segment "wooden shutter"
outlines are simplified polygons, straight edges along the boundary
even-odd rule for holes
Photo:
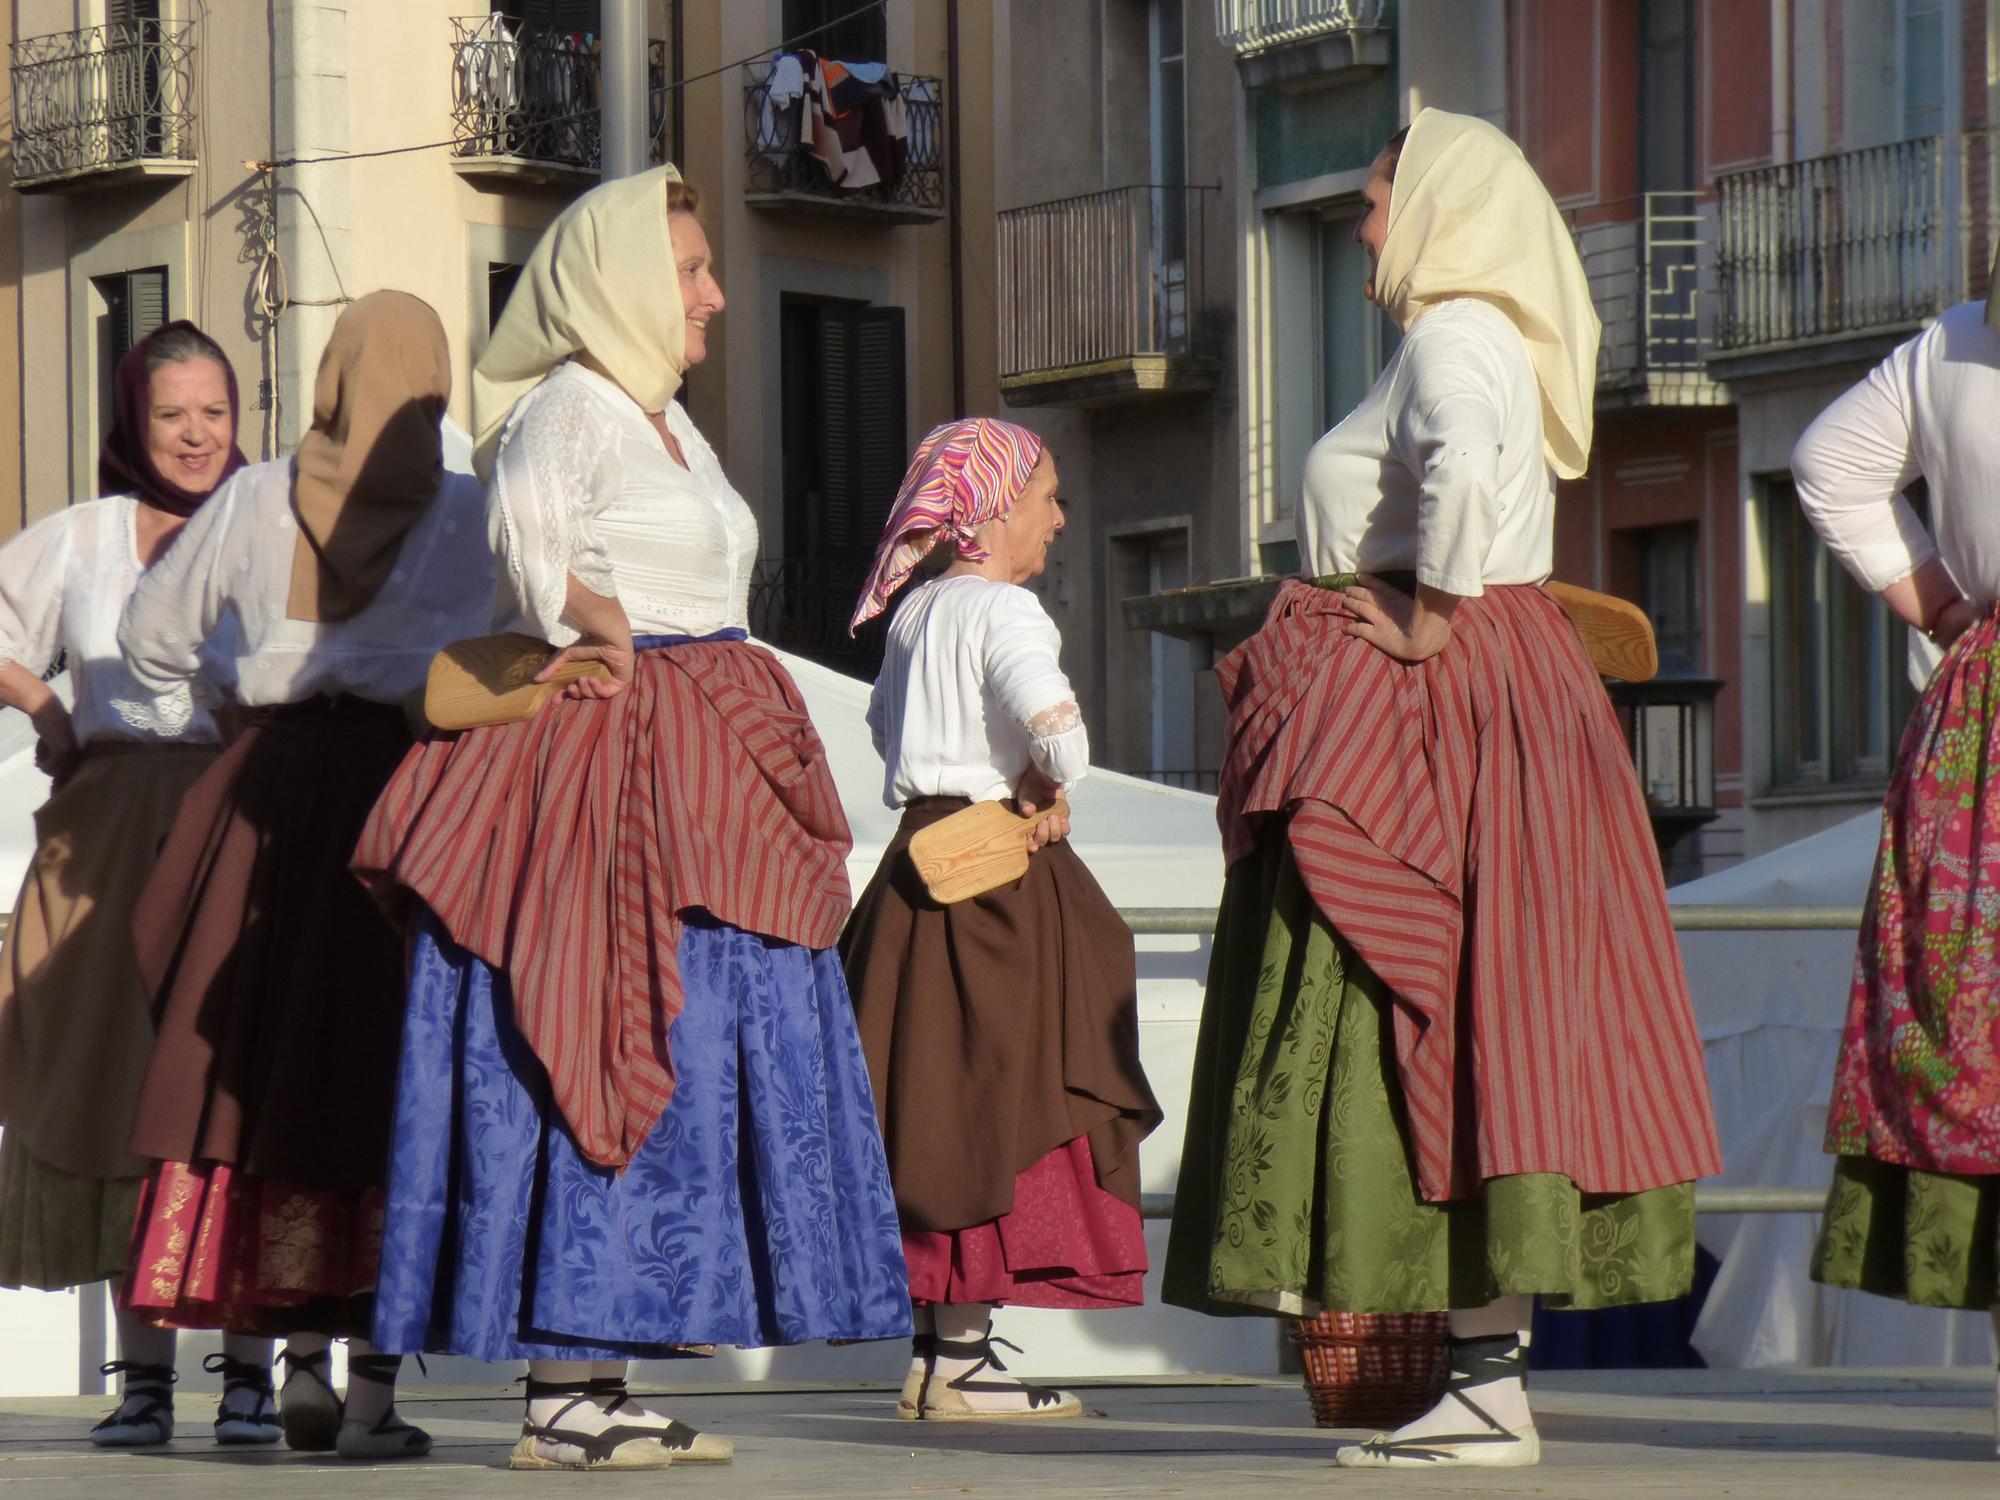
[[[164,267],[134,271],[128,275],[128,349],[167,322],[167,273]]]
[[[601,0],[501,0],[493,6],[494,13],[508,17],[524,25],[549,28],[564,33],[574,32],[596,34],[601,30]]]
[[[904,311],[899,307],[832,306],[820,309],[820,374],[823,462],[821,545],[826,558],[866,558],[877,544],[907,460],[906,388],[904,354]]]

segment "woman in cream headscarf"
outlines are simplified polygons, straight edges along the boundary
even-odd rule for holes
[[[154,995],[160,1025],[133,1126],[132,1151],[161,1161],[141,1200],[124,1303],[133,1314],[170,1326],[292,1332],[282,1416],[292,1447],[335,1448],[346,1458],[401,1458],[427,1453],[430,1440],[394,1414],[396,1360],[366,1347],[403,997],[398,937],[344,871],[364,819],[411,742],[403,707],[440,645],[483,624],[491,604],[491,561],[477,541],[484,503],[478,484],[443,470],[439,425],[450,390],[449,349],[436,312],[412,295],[382,290],[359,299],[337,321],[317,374],[312,425],[295,458],[247,467],[215,493],[139,583],[123,617],[118,641],[132,676],[150,695],[219,696],[202,663],[219,655],[250,724],[188,794],[134,918],[140,968]],[[353,1337],[344,1420],[329,1386],[328,1335]]]
[[[1451,1312],[1452,1379],[1434,1411],[1339,1456],[1347,1466],[1522,1465],[1540,1456],[1523,1382],[1532,1295],[1577,1308],[1673,1297],[1689,1286],[1693,1252],[1692,1180],[1720,1166],[1699,1051],[1637,778],[1603,689],[1574,630],[1549,595],[1555,478],[1581,473],[1588,451],[1598,327],[1575,250],[1548,195],[1514,144],[1482,121],[1426,109],[1375,163],[1357,236],[1374,260],[1373,294],[1405,334],[1368,398],[1309,455],[1299,521],[1307,578],[1284,584],[1261,631],[1218,668],[1230,715],[1219,811],[1230,866],[1211,967],[1163,1297],[1212,1313]]]
[[[585,658],[607,672],[575,683],[530,722],[431,738],[400,772],[360,844],[355,865],[412,930],[412,959],[376,1340],[387,1349],[529,1359],[527,1412],[510,1465],[526,1469],[643,1468],[729,1458],[731,1446],[641,1406],[626,1393],[626,1361],[709,1343],[750,1346],[907,1336],[911,1323],[893,1199],[850,1004],[834,947],[850,904],[844,864],[850,841],[822,746],[779,660],[744,638],[756,523],[673,394],[724,306],[690,189],[667,167],[595,188],[567,210],[537,245],[475,376],[481,460],[492,472],[488,529],[501,563],[501,624],[553,644],[547,667]]]

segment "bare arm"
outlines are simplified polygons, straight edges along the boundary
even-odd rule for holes
[[[1907,624],[1926,634],[1940,647],[1948,648],[1978,617],[1978,609],[1963,597],[1939,558],[1933,555],[1912,572],[1880,590],[1880,596],[1891,610]]]
[[[552,652],[536,679],[545,681],[564,661],[593,660],[604,663],[610,675],[604,678],[582,678],[563,687],[562,696],[575,699],[607,699],[618,695],[633,679],[634,653],[630,623],[618,597],[596,594],[571,574],[568,578],[563,620],[581,634],[577,642]]]
[[[0,667],[0,703],[27,713],[36,730],[38,741],[36,763],[55,780],[60,781],[73,764],[79,749],[69,712],[46,682],[18,662],[9,662]]]

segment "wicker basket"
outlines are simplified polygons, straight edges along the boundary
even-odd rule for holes
[[[1303,1361],[1305,1380],[1318,1427],[1393,1429],[1426,1412],[1441,1396],[1448,1373],[1448,1318],[1443,1314],[1371,1315],[1328,1312],[1295,1322],[1290,1332]]]

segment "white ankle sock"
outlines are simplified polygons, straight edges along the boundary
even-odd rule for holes
[[[1519,1433],[1533,1425],[1524,1378],[1508,1376],[1465,1388],[1462,1396],[1447,1393],[1429,1412],[1391,1433],[1394,1439],[1403,1440],[1473,1435],[1492,1431],[1466,1403],[1471,1402],[1510,1433]],[[1450,1316],[1453,1340],[1506,1338],[1516,1341],[1524,1353],[1530,1341],[1531,1298],[1510,1295],[1481,1308],[1453,1311]],[[1473,1346],[1472,1353],[1503,1353],[1506,1346],[1496,1343]],[[1456,1358],[1453,1373],[1455,1378],[1463,1373]]]
[[[381,1422],[394,1407],[396,1387],[394,1378],[384,1381],[370,1379],[355,1372],[353,1356],[373,1354],[373,1346],[366,1340],[356,1338],[348,1340],[350,1356],[344,1418],[345,1422],[372,1428]]]

